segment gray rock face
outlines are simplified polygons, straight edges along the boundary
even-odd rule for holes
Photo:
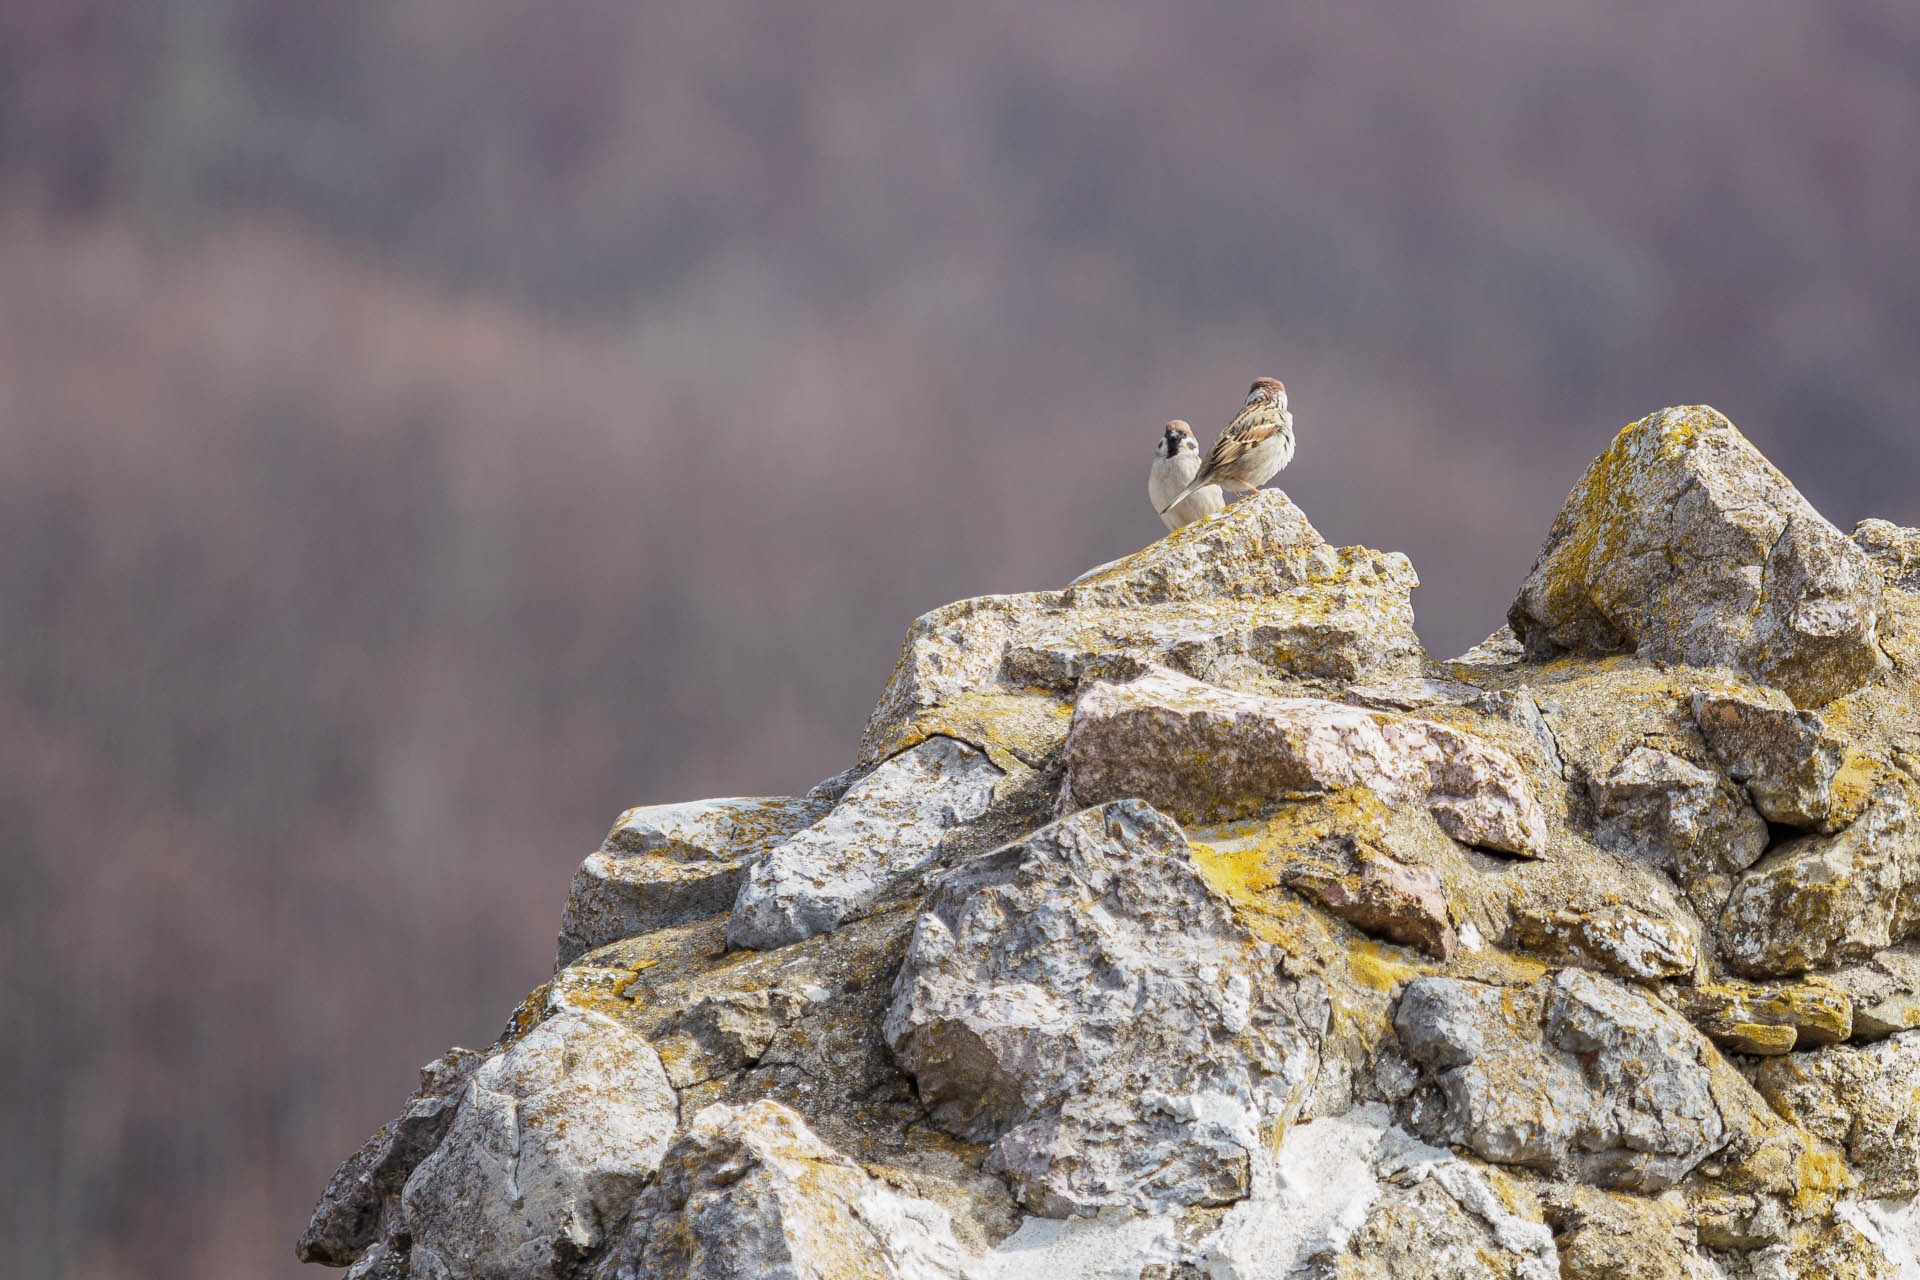
[[[771,851],[751,868],[735,900],[727,934],[730,946],[764,950],[786,945],[830,930],[935,862],[947,833],[981,817],[989,807],[1002,772],[981,752],[949,738],[933,738],[879,766],[850,789],[829,815]]]
[[[1666,1189],[1726,1144],[1728,1135],[1706,1062],[1714,1050],[1691,1026],[1664,1006],[1591,974],[1568,969],[1527,989],[1511,990],[1458,979],[1422,978],[1408,985],[1393,1022],[1410,1055],[1427,1070],[1427,1089],[1415,1099],[1413,1126],[1430,1139],[1466,1147],[1491,1162],[1525,1166],[1611,1188],[1651,1193]]]
[[[438,1145],[452,1121],[468,1079],[485,1058],[478,1052],[457,1048],[420,1069],[420,1087],[408,1098],[400,1116],[377,1132],[335,1172],[296,1248],[302,1262],[344,1267],[358,1260],[394,1225],[401,1188],[416,1166]]]
[[[656,1170],[678,1123],[677,1101],[657,1056],[647,1043],[601,1014],[567,1011],[552,1018],[474,1070],[445,1139],[408,1177],[401,1202],[412,1235],[411,1274],[421,1280],[471,1280],[507,1276],[560,1280],[602,1237]]]
[[[963,1140],[992,1143],[991,1159],[1033,1211],[1053,1217],[1115,1205],[1150,1212],[1172,1205],[1225,1204],[1261,1189],[1271,1176],[1271,1139],[1300,1110],[1316,1070],[1313,1028],[1324,1027],[1327,1010],[1277,978],[1275,957],[1251,937],[1195,871],[1179,827],[1140,801],[1129,800],[1082,812],[949,874],[934,891],[906,953],[885,1025],[886,1040],[938,1123]]]
[[[1778,847],[1738,880],[1718,925],[1725,961],[1735,971],[1750,977],[1785,976],[1864,961],[1920,928],[1920,903],[1914,903],[1913,885],[1920,881],[1920,831],[1916,831],[1909,798],[1898,788],[1884,788],[1861,819],[1836,836],[1806,836]]]
[[[1125,684],[1101,682],[1088,689],[1077,703],[1066,749],[1067,775],[1061,802],[1063,810],[1129,796],[1144,798],[1189,823],[1221,822],[1251,816],[1294,793],[1365,787],[1390,802],[1423,804],[1459,842],[1535,857],[1545,849],[1545,821],[1526,773],[1508,753],[1438,722],[1308,698],[1274,698],[1223,690],[1168,670],[1154,670]]]
[[[1861,686],[1881,663],[1875,637],[1883,579],[1865,552],[1825,521],[1724,417],[1703,405],[1661,411],[1626,428],[1581,478],[1552,526],[1544,548],[1509,612],[1509,622],[1532,656],[1631,650],[1653,660],[1740,669],[1782,689],[1799,705],[1819,705]]]
[[[1865,1047],[1842,1045],[1763,1061],[1754,1071],[1754,1084],[1771,1105],[1808,1131],[1845,1152],[1849,1164],[1861,1176],[1863,1194],[1877,1198],[1910,1197],[1920,1192],[1920,1033],[1909,1032]]]
[[[1095,570],[1065,590],[979,598],[952,603],[915,621],[885,692],[871,715],[862,748],[862,762],[877,763],[904,724],[930,709],[984,692],[1040,689],[1069,698],[1088,680],[1131,674],[1151,662],[1219,683],[1260,687],[1279,679],[1417,674],[1422,652],[1413,630],[1410,594],[1418,581],[1405,557],[1357,548],[1330,548],[1282,492],[1263,490],[1212,519],[1178,530],[1139,553]]]
[[[1827,732],[1818,714],[1728,694],[1698,693],[1693,700],[1694,715],[1714,755],[1731,778],[1743,784],[1756,809],[1770,822],[1833,833],[1857,816],[1859,810],[1834,794],[1834,782],[1845,760],[1845,743]]]
[[[609,1247],[593,1273],[594,1280],[823,1280],[829,1277],[872,1277],[876,1280],[966,1280],[971,1260],[955,1240],[948,1211],[921,1198],[896,1193],[817,1137],[791,1108],[765,1100],[743,1107],[716,1104],[698,1113],[664,1158],[657,1182],[639,1201],[622,1236]]]
[[[1641,745],[1609,773],[1589,784],[1601,843],[1644,858],[1670,873],[1683,885],[1739,871],[1752,864],[1766,850],[1769,834],[1765,821],[1728,781],[1667,751]]]
[[[749,866],[768,850],[818,819],[830,806],[816,798],[723,798],[717,800],[630,809],[622,814],[599,850],[587,857],[572,879],[558,942],[556,971],[587,951],[623,938],[688,923],[730,910]]]

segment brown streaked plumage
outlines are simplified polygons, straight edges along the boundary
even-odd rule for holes
[[[1213,484],[1252,492],[1288,465],[1294,453],[1293,422],[1287,407],[1287,390],[1279,379],[1264,377],[1254,380],[1241,410],[1218,437],[1190,483],[1162,511],[1177,504],[1196,488]]]

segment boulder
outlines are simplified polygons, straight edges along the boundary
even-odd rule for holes
[[[1181,1205],[1225,1205],[1262,1190],[1272,1181],[1272,1141],[1301,1110],[1316,1071],[1315,1029],[1327,1025],[1325,1003],[1278,977],[1276,958],[1250,935],[1195,869],[1179,827],[1140,800],[1125,800],[1079,813],[947,874],[936,887],[906,949],[884,1028],[888,1044],[937,1123],[961,1140],[991,1144],[989,1164],[1005,1173],[1023,1204],[1048,1217],[1112,1206],[1150,1213]]]
[[[1820,715],[1757,697],[1702,692],[1693,697],[1693,714],[1713,754],[1732,779],[1743,785],[1756,810],[1769,822],[1833,833],[1857,817],[1867,794],[1861,788],[1834,790],[1846,758],[1846,743],[1828,732]]]
[[[1754,1085],[1773,1107],[1810,1133],[1845,1152],[1848,1165],[1859,1175],[1865,1195],[1880,1198],[1910,1197],[1920,1192],[1920,1033],[1909,1032],[1866,1046],[1840,1045],[1763,1061],[1753,1070]]]
[[[1850,827],[1835,836],[1804,836],[1779,846],[1738,880],[1722,914],[1718,927],[1724,961],[1734,971],[1748,977],[1787,976],[1859,962],[1909,935],[1918,925],[1912,888],[1920,878],[1920,831],[1915,830],[1910,803],[1904,791],[1891,787],[1880,790],[1871,808]]]
[[[508,1275],[533,1280],[570,1278],[576,1262],[602,1243],[607,1227],[621,1216],[658,1167],[678,1124],[678,1104],[657,1055],[647,1043],[602,1014],[567,1010],[540,1024],[510,1048],[489,1058],[472,1073],[444,1140],[408,1177],[400,1200],[412,1238],[411,1274],[419,1280],[475,1280]]]
[[[727,936],[731,947],[774,949],[831,930],[938,861],[947,834],[980,818],[989,808],[1002,773],[981,751],[949,738],[933,738],[883,763],[852,786],[828,815],[772,850],[750,868],[733,905]]]
[[[1419,673],[1423,652],[1414,633],[1410,595],[1418,580],[1404,555],[1329,546],[1282,492],[1264,489],[1213,518],[1183,527],[1135,555],[1101,567],[1064,590],[975,598],[938,608],[913,623],[890,681],[868,722],[861,753],[862,764],[878,763],[907,724],[931,709],[985,694],[1049,693],[1071,699],[1084,681],[1134,672],[1147,663],[1161,664],[1216,683],[1256,686],[1291,679],[1355,679]]]
[[[1462,843],[1535,857],[1546,849],[1545,820],[1526,773],[1511,755],[1447,724],[1318,699],[1267,697],[1221,689],[1160,668],[1125,683],[1096,683],[1080,697],[1067,741],[1062,811],[1128,796],[1145,798],[1188,824],[1216,823],[1251,816],[1297,793],[1367,788],[1390,802],[1424,805]]]
[[[821,1140],[791,1108],[763,1099],[748,1106],[717,1104],[700,1111],[665,1156],[656,1182],[636,1203],[629,1223],[592,1272],[593,1280],[733,1280],[856,1276],[887,1280],[970,1280],[972,1261],[954,1238],[949,1212],[927,1200],[895,1191]]]
[[[1454,978],[1422,978],[1409,984],[1394,1015],[1394,1026],[1411,1057],[1426,1070],[1425,1089],[1414,1098],[1414,1129],[1430,1139],[1466,1147],[1485,1160],[1528,1167],[1612,1189],[1652,1193],[1668,1188],[1728,1143],[1728,1134],[1709,1066],[1713,1048],[1679,1016],[1659,1003],[1591,974],[1569,969],[1518,991]]]
[[[1750,865],[1766,851],[1769,835],[1765,821],[1727,780],[1667,751],[1640,745],[1613,769],[1588,785],[1598,823],[1595,837],[1604,845],[1640,857],[1669,872],[1683,886],[1738,872]]]
[[[779,797],[729,798],[629,809],[621,815],[599,850],[589,855],[573,876],[558,941],[556,971],[589,950],[623,938],[681,925],[730,910],[749,866],[768,850],[820,818],[830,806],[814,795],[804,798]]]
[[[1875,639],[1883,579],[1867,553],[1828,523],[1725,417],[1704,405],[1663,410],[1623,429],[1606,452],[1592,463],[1567,499],[1507,617],[1532,658],[1629,650],[1651,660],[1741,670],[1785,691],[1799,706],[1820,705],[1860,687],[1882,661]]]

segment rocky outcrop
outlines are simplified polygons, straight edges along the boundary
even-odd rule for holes
[[[1283,495],[1269,490],[1171,534],[1149,550],[1094,571],[1063,591],[984,597],[946,606],[921,617],[910,630],[898,664],[869,721],[862,747],[863,764],[883,758],[917,720],[966,700],[1047,696],[1071,702],[1082,685],[1104,677],[1129,676],[1151,662],[1227,687],[1261,691],[1296,678],[1351,681],[1385,673],[1418,673],[1421,650],[1413,631],[1410,595],[1418,580],[1405,556],[1329,546]]]
[[[372,1136],[332,1177],[295,1251],[302,1262],[347,1266],[400,1226],[399,1201],[403,1186],[418,1164],[437,1148],[452,1122],[468,1080],[486,1056],[457,1047],[420,1070],[420,1087],[409,1097],[399,1116]]]
[[[1546,545],[1509,613],[1509,622],[1531,656],[1632,651],[1646,659],[1744,671],[1780,689],[1801,705],[1819,705],[1857,689],[1882,660],[1875,641],[1883,579],[1866,553],[1821,517],[1722,415],[1703,405],[1664,410],[1628,427],[1581,478],[1552,526]]]
[[[1266,491],[1054,591],[956,602],[915,622],[850,770],[802,797],[716,800],[629,810],[574,877],[555,968],[485,1052],[451,1051],[328,1185],[298,1252],[361,1279],[884,1276],[931,1280],[1405,1278],[1761,1280],[1920,1274],[1920,825],[1920,532],[1871,521],[1842,538],[1712,410],[1683,408],[1628,426],[1568,500],[1504,630],[1453,662],[1432,662],[1414,640],[1405,557],[1326,544],[1282,493]]]

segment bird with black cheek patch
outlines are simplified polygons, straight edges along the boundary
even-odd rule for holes
[[[1199,445],[1188,423],[1182,420],[1174,420],[1167,423],[1155,448],[1155,458],[1150,467],[1148,489],[1150,499],[1168,529],[1174,530],[1221,510],[1224,505],[1224,498],[1218,485],[1208,485],[1194,490],[1182,500],[1176,498],[1193,480],[1201,465]]]
[[[1241,410],[1216,440],[1191,481],[1159,510],[1166,512],[1203,486],[1213,485],[1253,492],[1289,464],[1294,452],[1293,422],[1287,407],[1287,390],[1279,379],[1263,377],[1254,380]]]

